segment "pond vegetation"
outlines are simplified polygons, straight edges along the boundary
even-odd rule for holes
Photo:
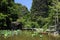
[[[27,31],[26,29],[25,31],[17,30],[17,31],[15,30],[15,31],[7,31],[7,30],[2,31],[4,34],[0,33],[0,40],[60,40],[60,36],[59,37],[55,37],[50,35],[47,35],[47,34],[39,34],[37,33],[37,35],[33,35],[34,33],[33,31]],[[5,32],[4,31],[5,31]],[[12,35],[13,34],[13,35]],[[6,36],[7,35],[7,36]]]

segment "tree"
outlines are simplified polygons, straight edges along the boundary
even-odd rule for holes
[[[46,21],[44,21],[47,17],[48,19],[49,13],[48,14],[49,8],[48,4],[49,6],[51,1],[49,0],[33,0],[32,6],[31,9],[31,20],[35,22],[37,22],[37,23],[41,29],[46,23]]]
[[[11,22],[13,21],[17,21],[18,17],[20,20],[20,18],[25,16],[28,12],[28,9],[24,6],[23,6],[20,4],[15,3],[14,0],[0,0],[0,16],[1,14],[0,19],[0,23],[1,21],[0,25],[1,27],[6,26],[5,28],[9,29],[10,27],[11,29]]]
[[[48,13],[48,0],[33,0],[31,11],[32,15],[37,16],[47,17],[48,15],[47,11]]]
[[[1,13],[0,14],[0,27],[5,26],[6,26],[5,23],[5,17],[8,16]]]

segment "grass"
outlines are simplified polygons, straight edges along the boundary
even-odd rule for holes
[[[38,34],[34,36],[31,35],[35,33],[32,31],[21,31],[17,33],[19,34],[18,35],[14,34],[13,36],[9,36],[9,34],[5,39],[4,35],[1,35],[0,33],[0,40],[60,40],[60,37],[56,37],[49,35],[51,36],[46,35],[42,35],[42,37],[40,37],[40,34]],[[13,32],[14,32],[14,31],[13,30]],[[15,32],[16,32],[16,31],[15,30]]]

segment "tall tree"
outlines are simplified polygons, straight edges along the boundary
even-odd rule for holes
[[[15,3],[14,0],[0,0],[0,16],[1,14],[0,19],[0,26],[6,26],[8,30],[11,26],[11,22],[13,21],[17,21],[18,18],[23,17],[28,13],[28,9],[24,6],[23,6],[20,4]]]
[[[48,13],[48,0],[33,0],[31,11],[32,15],[38,16],[47,17],[48,15],[47,11]]]

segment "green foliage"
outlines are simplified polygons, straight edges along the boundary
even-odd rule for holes
[[[12,31],[8,30],[0,30],[0,35],[4,34],[3,35],[4,38],[8,38],[8,37],[16,35],[21,34],[21,30],[16,30]]]
[[[55,20],[55,18],[57,18],[57,16],[58,16],[58,20],[59,20],[59,16],[58,15],[60,15],[60,3],[59,0],[52,0],[51,5],[49,5],[49,16],[51,18],[52,22],[55,22],[53,20]],[[52,5],[52,6],[51,6]]]
[[[24,27],[29,28],[36,28],[34,27],[39,28],[43,28],[47,29],[49,26],[50,25],[54,25],[54,20],[53,22],[54,18],[55,16],[56,18],[56,13],[58,13],[58,17],[60,21],[60,2],[57,0],[33,0],[32,6],[31,9],[30,13],[26,7],[21,5],[22,4],[14,3],[14,0],[0,0],[0,23],[1,21],[0,25],[7,25],[6,22],[7,21],[6,18],[7,16],[11,22],[13,21],[22,22],[24,26]],[[2,20],[3,20],[3,21],[2,22]],[[5,20],[5,21],[4,22],[4,20]]]
[[[5,15],[1,13],[0,14],[0,27],[3,26],[5,26],[5,20],[7,16],[8,15]]]
[[[38,16],[47,17],[48,15],[47,11],[48,13],[48,1],[46,0],[33,0],[31,11],[32,15],[35,16],[33,15]]]
[[[37,22],[37,25],[38,23],[39,27],[43,27],[45,30],[50,26],[55,24],[55,21],[54,21],[57,16],[57,12],[59,16],[60,14],[60,4],[59,0],[33,0],[31,11],[32,18],[31,19],[32,21]],[[58,15],[59,21],[60,19]]]
[[[5,17],[8,16],[1,13],[0,14],[0,20],[5,19]]]
[[[28,9],[25,6],[22,6],[21,4],[14,3],[14,0],[2,0],[0,1],[0,25],[1,27],[4,26],[4,25],[7,26],[8,24],[7,22],[10,22],[9,25],[11,24],[12,21],[17,21],[17,19],[21,19],[21,20],[24,20],[23,17],[25,17],[26,16],[27,17],[26,15],[27,15],[28,12]],[[7,16],[9,20],[7,20]],[[24,15],[25,15],[25,16]],[[25,19],[26,19],[26,18]],[[22,21],[21,22],[22,22]]]
[[[48,10],[49,11],[49,7],[48,4],[51,5],[49,4],[49,0],[48,1],[47,0],[33,0],[33,3],[32,3],[31,14],[32,16],[31,16],[31,19],[32,21],[37,22],[38,25],[39,25],[40,28],[42,28],[47,22],[49,20],[48,17],[49,16]],[[48,20],[47,20],[48,19]]]

